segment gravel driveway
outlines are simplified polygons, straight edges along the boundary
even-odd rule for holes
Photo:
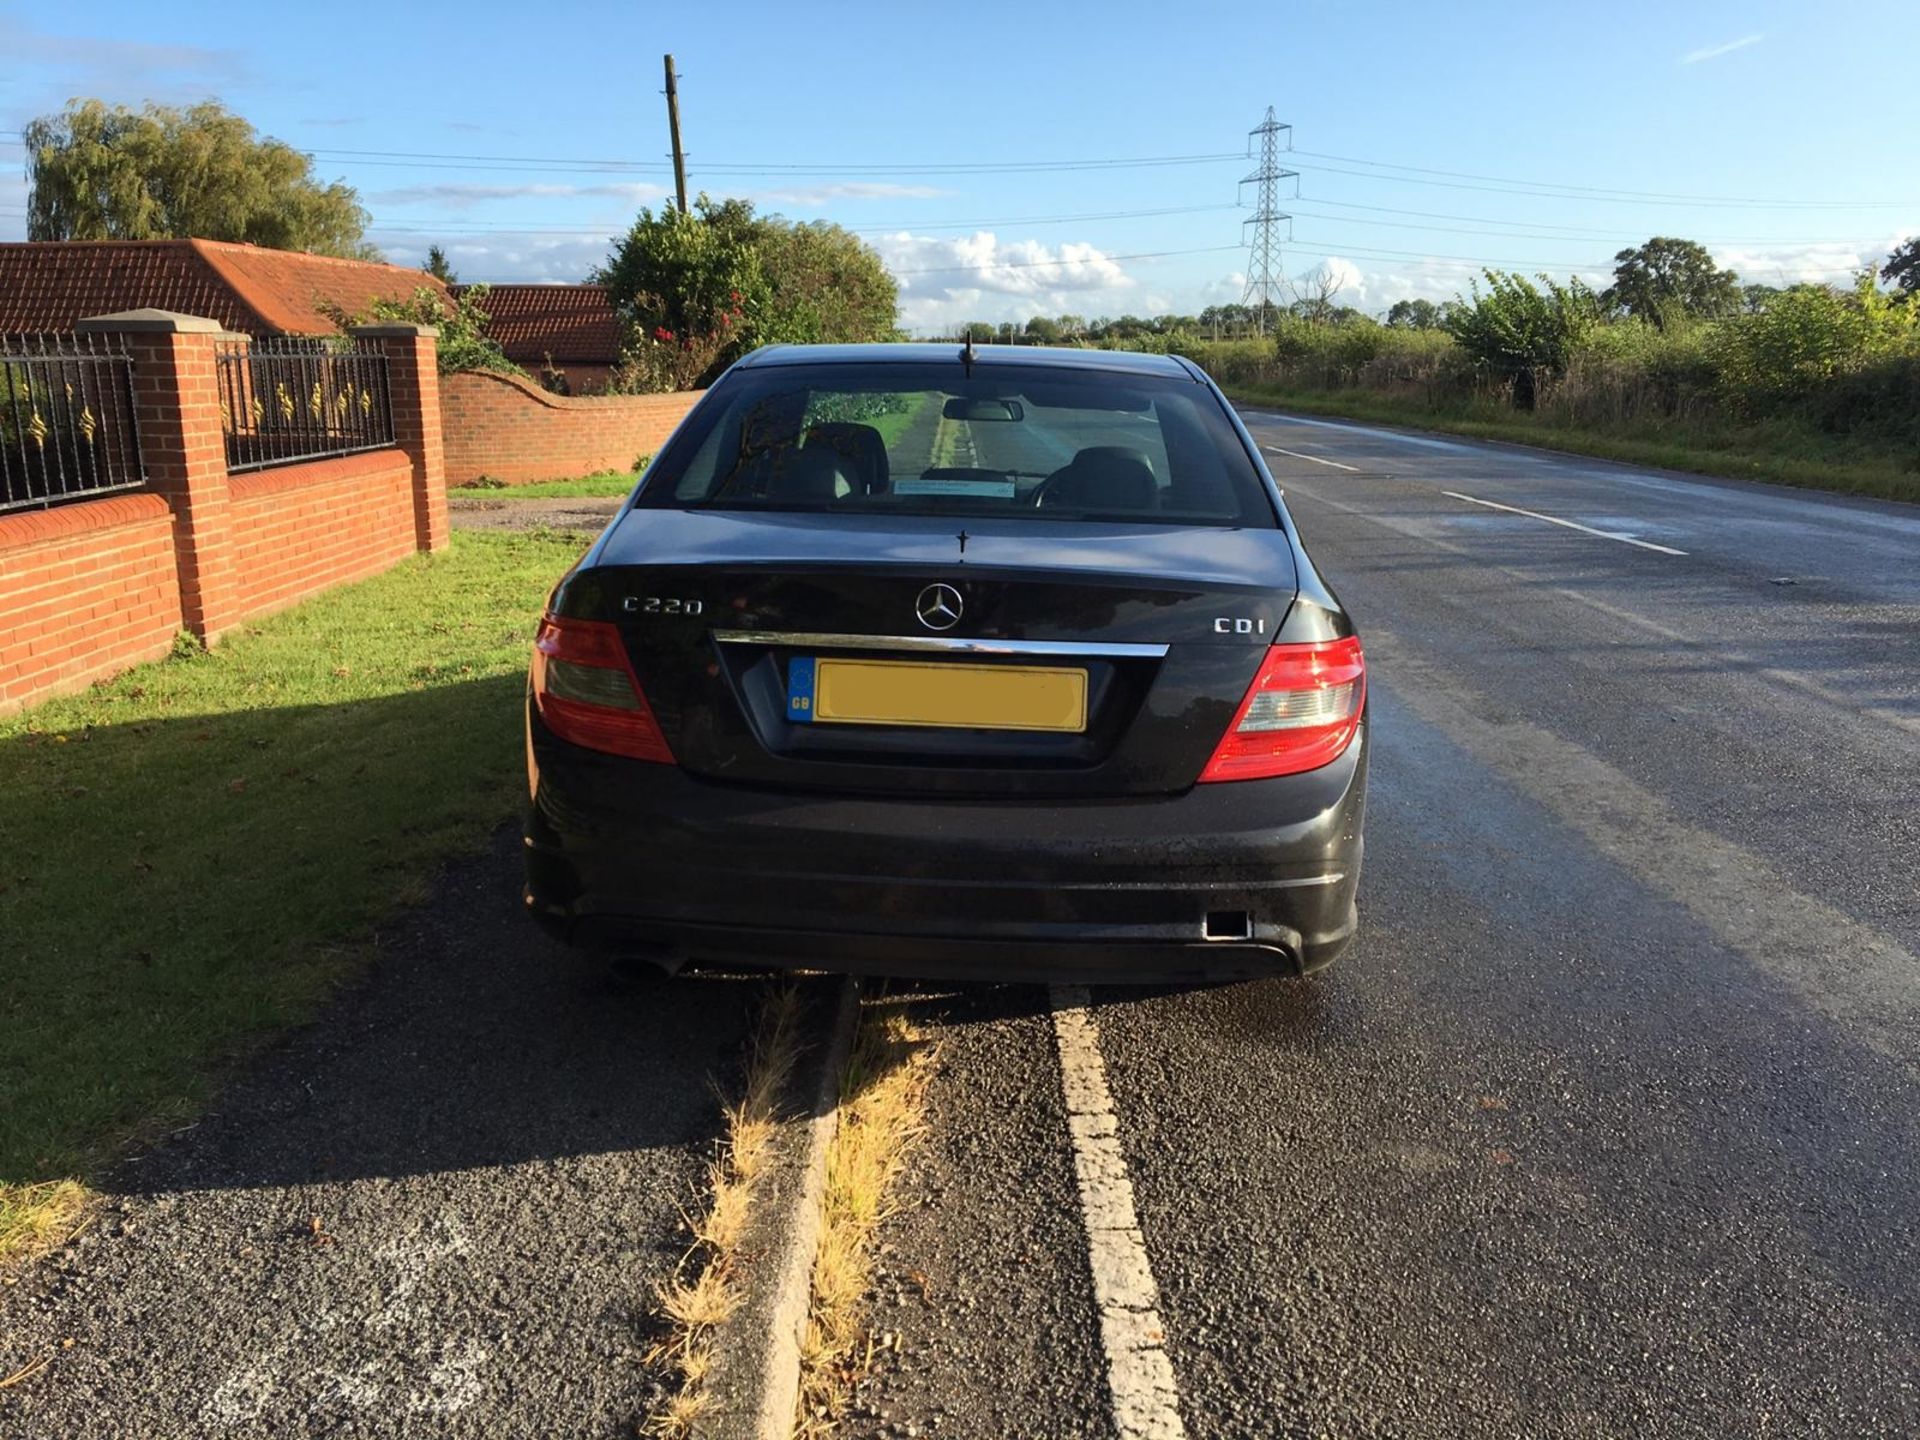
[[[535,499],[475,499],[462,497],[449,501],[450,522],[455,529],[520,530],[540,528],[594,534],[604,528],[624,503],[624,497]]]

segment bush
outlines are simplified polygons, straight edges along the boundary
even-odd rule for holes
[[[608,394],[644,394],[678,392],[698,388],[722,368],[733,343],[727,330],[708,332],[691,331],[678,333],[660,325],[650,331],[635,329],[622,348],[619,362],[608,379]]]
[[[1723,400],[1737,413],[1751,416],[1778,413],[1805,403],[1836,378],[1855,375],[1873,363],[1911,353],[1919,335],[1920,309],[1877,291],[1870,274],[1862,274],[1852,293],[1841,293],[1824,286],[1798,285],[1771,296],[1756,312],[1738,317],[1721,328],[1716,352]]]
[[[451,298],[430,287],[420,286],[405,300],[374,300],[363,315],[350,316],[337,305],[322,307],[330,319],[343,330],[352,325],[374,323],[408,323],[434,326],[440,331],[436,347],[438,372],[444,374],[466,371],[488,371],[526,377],[528,372],[507,358],[499,345],[485,334],[490,318],[481,305],[490,287],[476,283]]]
[[[1703,417],[1718,410],[1719,373],[1713,352],[1718,326],[1669,318],[1666,330],[1642,319],[1630,318],[1594,328],[1571,351],[1564,375],[1542,402],[1562,422],[1577,425],[1613,425]]]
[[[796,224],[777,216],[757,216],[748,201],[714,201],[702,194],[691,213],[665,206],[657,216],[645,208],[597,274],[630,329],[629,349],[612,383],[615,390],[686,389],[704,382],[749,349],[769,343],[839,343],[893,338],[898,287],[875,251],[850,232],[824,221]]]
[[[1903,352],[1884,357],[1837,377],[1818,388],[1802,408],[1806,418],[1824,432],[1892,445],[1906,452],[1914,468],[1920,468],[1920,351],[1910,347]]]
[[[1519,275],[1487,269],[1485,292],[1474,282],[1471,301],[1452,307],[1444,326],[1471,360],[1509,385],[1517,408],[1532,409],[1542,384],[1564,374],[1578,345],[1602,322],[1601,305],[1588,287],[1576,277],[1563,285],[1543,275],[1539,286]]]

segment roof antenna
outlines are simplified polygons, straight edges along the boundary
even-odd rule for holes
[[[970,324],[966,326],[965,343],[960,356],[961,361],[968,377],[971,377],[971,370],[976,358]]]

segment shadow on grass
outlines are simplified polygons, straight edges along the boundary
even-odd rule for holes
[[[378,932],[379,963],[364,983],[226,1087],[192,1134],[118,1167],[107,1187],[138,1195],[215,1188],[291,1187],[500,1168],[585,1155],[640,1152],[717,1142],[722,1128],[717,1085],[726,1085],[765,987],[755,979],[694,977],[629,991],[612,987],[602,968],[545,938],[520,912],[518,830],[506,825],[483,853],[447,866],[432,898]]]
[[[520,915],[518,845],[502,831],[482,859],[472,856],[515,810],[522,789],[521,676],[511,673],[326,704],[273,706],[270,694],[232,711],[161,718],[137,694],[117,723],[9,734],[0,746],[0,1094],[0,1185],[25,1185],[73,1174],[114,1186],[113,1159],[126,1139],[149,1140],[193,1116],[234,1061],[307,1018],[377,953],[386,957],[368,990],[224,1095],[185,1160],[156,1156],[126,1172],[137,1189],[185,1164],[195,1183],[258,1184],[342,1174],[501,1163],[590,1146],[667,1143],[713,1121],[706,1076],[719,1032],[731,1037],[751,986],[670,986],[645,1005],[616,1003],[597,982],[575,973]],[[421,879],[461,853],[432,888]],[[388,931],[375,926],[424,897]]]

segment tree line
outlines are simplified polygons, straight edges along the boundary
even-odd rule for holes
[[[1378,316],[1339,301],[1341,285],[1323,268],[1292,283],[1293,298],[1286,304],[1216,304],[1195,313],[1086,318],[1077,314],[1035,315],[1025,321],[968,321],[953,326],[952,337],[1011,344],[1125,343],[1153,337],[1187,336],[1218,340],[1278,332],[1289,321],[1321,325],[1379,323],[1393,329],[1441,331],[1460,324],[1477,307],[1474,299],[1462,296],[1443,301],[1415,297],[1396,301]],[[1656,236],[1644,244],[1616,253],[1613,284],[1592,296],[1596,320],[1637,319],[1658,328],[1761,312],[1777,297],[1805,286],[1743,283],[1734,271],[1720,268],[1698,241]],[[1920,236],[1898,245],[1878,271],[1878,278],[1902,294],[1920,289]],[[1485,272],[1471,286],[1483,284],[1495,272]]]

